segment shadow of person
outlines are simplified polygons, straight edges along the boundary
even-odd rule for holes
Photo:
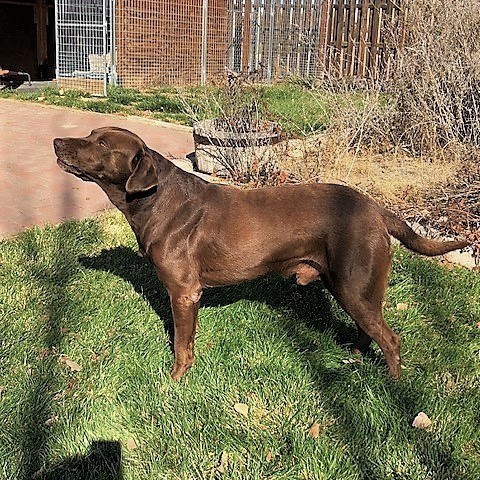
[[[57,464],[50,467],[45,468],[34,474],[31,478],[36,480],[120,480],[123,478],[122,469],[122,459],[121,446],[118,441],[111,441],[100,440],[93,441],[87,454],[85,455],[76,455],[63,460]]]

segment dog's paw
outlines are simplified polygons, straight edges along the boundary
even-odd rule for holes
[[[192,364],[186,365],[174,365],[170,373],[172,380],[176,382],[180,380],[191,366],[193,365],[193,361]]]

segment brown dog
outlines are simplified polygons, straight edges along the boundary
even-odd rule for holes
[[[178,168],[160,154],[148,148],[138,136],[126,130],[109,127],[95,130],[85,138],[54,139],[54,145],[59,167],[86,180],[96,182],[123,213],[135,233],[141,252],[149,258],[169,294],[174,320],[174,364],[171,376],[178,380],[194,362],[194,341],[200,297],[204,288],[232,284],[269,274],[296,275],[296,282],[303,285],[320,278],[342,307],[356,322],[359,334],[355,349],[363,352],[374,339],[383,352],[391,375],[397,379],[400,375],[400,339],[385,322],[382,315],[382,305],[391,258],[389,233],[400,240],[407,248],[422,254],[432,256],[467,246],[467,242],[459,241],[440,242],[420,237],[404,222],[369,198],[350,188],[333,184],[309,184],[247,190],[209,183]]]

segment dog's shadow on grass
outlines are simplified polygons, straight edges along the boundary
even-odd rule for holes
[[[202,307],[216,307],[225,306],[241,300],[254,301],[265,303],[275,309],[287,309],[293,311],[305,326],[316,329],[320,332],[335,332],[335,339],[340,344],[350,344],[355,340],[356,330],[352,322],[339,321],[332,313],[330,296],[319,281],[303,287],[297,286],[292,280],[273,277],[267,277],[254,280],[236,285],[206,289],[203,294],[200,302]],[[132,285],[137,293],[141,294],[163,322],[166,331],[173,346],[173,321],[168,294],[159,281],[151,264],[131,249],[126,247],[115,247],[92,257],[80,257],[79,261],[82,266],[91,269],[109,272],[124,279]],[[309,345],[301,345],[305,349],[309,349]]]
[[[318,281],[303,287],[297,287],[293,281],[272,277],[267,277],[232,286],[205,290],[201,303],[202,307],[217,307],[231,304],[240,300],[256,301],[265,303],[275,309],[292,312],[291,324],[283,327],[300,352],[310,352],[318,349],[307,332],[312,329],[319,333],[333,334],[337,343],[346,347],[354,341],[357,333],[353,322],[348,320],[346,316],[336,314],[332,306],[334,301]],[[361,478],[372,480],[385,478],[372,465],[377,454],[375,442],[365,442],[363,434],[367,431],[377,432],[379,440],[384,433],[367,418],[360,418],[360,403],[352,402],[349,398],[338,393],[351,389],[351,381],[355,371],[347,367],[331,369],[316,361],[312,361],[303,355],[303,359],[319,389],[324,391],[325,405],[333,416],[342,419],[342,431],[355,451],[364,452],[354,459]],[[173,323],[168,295],[160,283],[151,264],[137,255],[131,248],[117,247],[103,252],[93,257],[83,257],[78,260],[86,268],[110,272],[129,282],[138,293],[142,295],[164,322],[167,333],[173,340]],[[386,379],[384,393],[408,427],[421,401],[422,393],[411,383],[395,382]],[[435,468],[434,457],[442,458],[446,473],[456,474],[457,468],[450,446],[439,440],[433,447],[429,441],[418,441],[415,446],[419,460],[431,469]],[[385,366],[383,355],[370,350],[367,355],[372,362]],[[379,367],[379,375],[385,375],[385,368]],[[305,329],[298,328],[293,322],[300,322]],[[332,402],[326,401],[331,396]]]

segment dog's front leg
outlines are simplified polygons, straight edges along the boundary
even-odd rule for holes
[[[200,288],[186,290],[182,289],[169,290],[172,311],[174,322],[174,354],[175,358],[173,368],[171,372],[172,379],[176,381],[182,377],[185,373],[194,364],[194,343],[200,298],[202,292]]]

